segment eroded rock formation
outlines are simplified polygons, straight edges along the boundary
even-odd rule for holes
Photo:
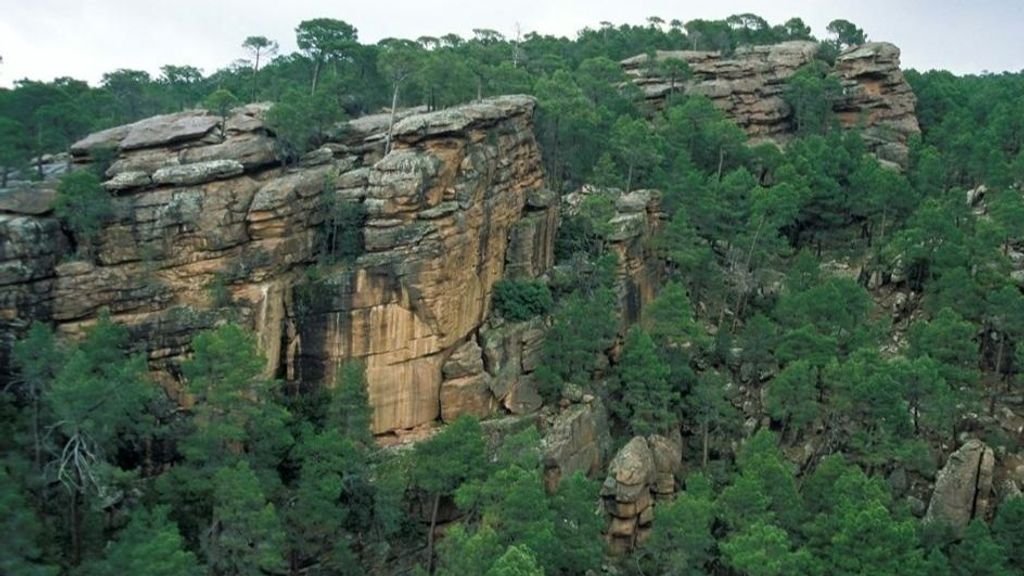
[[[682,441],[677,430],[672,437],[653,435],[647,438],[636,436],[619,450],[609,464],[607,476],[601,488],[601,493],[609,519],[606,535],[612,554],[621,554],[631,550],[649,536],[654,516],[654,507],[657,501],[670,498],[676,493],[676,477],[682,466]]]
[[[735,121],[754,139],[784,140],[791,132],[792,111],[783,98],[786,80],[800,68],[814,60],[819,44],[808,41],[791,41],[774,45],[741,47],[729,58],[718,52],[696,51],[657,51],[653,66],[648,55],[638,55],[622,62],[625,71],[640,88],[648,102],[657,108],[663,107],[666,97],[675,91],[704,96]],[[866,143],[881,159],[906,165],[908,138],[920,132],[915,114],[916,100],[899,67],[899,48],[889,43],[873,42],[851,48],[840,54],[831,72],[843,85],[843,93],[833,107],[840,121],[846,127],[863,126]],[[689,80],[668,78],[657,64],[667,60],[686,61],[692,72]]]
[[[979,440],[971,439],[952,454],[937,475],[935,487],[925,515],[925,522],[936,522],[948,525],[958,533],[962,533],[973,518],[985,518],[991,504],[995,460],[993,450]]]
[[[72,259],[73,246],[39,195],[0,198],[0,341],[5,368],[11,342],[34,320],[52,321],[62,333],[78,334],[104,310],[134,333],[153,365],[173,390],[177,366],[197,332],[231,319],[252,327],[268,360],[268,371],[294,382],[317,382],[329,377],[338,362],[355,358],[365,360],[376,432],[411,427],[460,412],[485,413],[501,405],[537,407],[509,382],[505,393],[496,393],[486,348],[517,350],[519,357],[501,356],[515,381],[540,337],[526,329],[473,347],[489,310],[491,286],[509,270],[519,276],[536,277],[551,267],[558,215],[556,198],[544,193],[540,157],[532,131],[533,99],[510,95],[438,112],[406,114],[395,127],[392,151],[384,155],[383,133],[388,125],[373,116],[348,123],[325,146],[306,155],[297,167],[284,169],[276,161],[273,136],[261,122],[267,106],[246,106],[225,120],[198,110],[157,117],[93,134],[71,147],[75,164],[86,165],[114,151],[105,186],[113,193],[117,218],[105,226],[88,258]],[[363,233],[366,252],[350,265],[317,265],[324,238],[325,207],[333,202],[363,203],[367,216]]]

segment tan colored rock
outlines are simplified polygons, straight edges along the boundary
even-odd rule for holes
[[[602,485],[600,493],[604,500],[605,509],[609,515],[610,521],[606,534],[612,554],[620,554],[631,550],[648,534],[653,516],[653,505],[652,490],[657,478],[657,469],[654,456],[646,439],[637,435],[620,449],[609,464],[607,477]]]
[[[376,432],[416,427],[461,409],[482,414],[498,404],[491,373],[449,379],[442,398],[445,360],[479,331],[489,311],[492,285],[506,274],[510,233],[525,214],[547,209],[526,204],[544,188],[539,149],[532,133],[532,98],[498,98],[408,120],[388,157],[379,160],[383,145],[371,134],[364,143],[351,131],[344,132],[345,141],[327,147],[334,158],[322,165],[283,170],[271,161],[272,139],[262,132],[260,112],[243,109],[230,118],[222,136],[217,118],[198,111],[149,119],[85,138],[75,145],[76,162],[85,163],[97,146],[120,145],[110,179],[135,188],[112,197],[118,217],[102,230],[91,260],[56,265],[68,249],[56,221],[43,215],[0,215],[0,318],[0,356],[5,358],[11,342],[35,319],[54,322],[61,333],[77,337],[107,308],[115,321],[126,325],[154,369],[173,374],[197,332],[215,325],[226,311],[216,309],[210,287],[222,285],[235,319],[253,328],[268,359],[268,372],[281,373],[290,381],[318,382],[327,379],[339,363],[352,358],[365,360]],[[369,250],[355,262],[320,267],[322,276],[310,282],[307,270],[316,262],[323,237],[324,204],[329,194],[345,201],[364,202],[369,214],[363,232]],[[538,331],[522,328],[504,348],[510,349],[501,400],[513,410],[533,410],[540,403],[531,379],[520,376],[535,365]],[[537,234],[528,252],[547,255],[553,234]],[[144,174],[159,186],[144,186]]]
[[[552,205],[546,209],[528,212],[512,229],[506,259],[506,277],[511,279],[524,278],[536,278],[549,272],[555,263],[554,244],[559,222],[559,212],[556,205]]]
[[[153,183],[160,185],[189,185],[198,184],[214,180],[229,178],[240,174],[245,170],[240,162],[233,160],[213,160],[197,163],[166,167],[158,170],[152,176]]]
[[[145,172],[137,171],[119,172],[111,179],[103,183],[103,187],[109,191],[120,191],[148,186],[152,183],[150,176]]]
[[[34,216],[44,215],[52,210],[52,206],[56,196],[56,190],[49,187],[27,187],[0,191],[0,212]]]
[[[925,517],[925,522],[936,522],[948,525],[961,534],[970,521],[975,518],[985,518],[992,494],[992,483],[995,460],[993,450],[978,439],[970,439],[950,456],[936,478],[935,487]]]
[[[201,138],[219,125],[220,119],[204,111],[187,111],[178,113],[156,116],[131,124],[126,136],[119,142],[119,149],[128,150],[164,146]]]
[[[783,141],[790,137],[792,112],[782,97],[786,80],[801,67],[813,61],[819,45],[808,41],[791,41],[774,45],[741,47],[729,58],[717,52],[679,51],[658,51],[653,55],[657,61],[684,60],[692,71],[692,79],[674,82],[656,73],[657,68],[648,65],[649,55],[641,55],[621,61],[624,70],[654,107],[661,108],[669,92],[677,91],[704,96],[730,117],[754,139],[768,138]],[[837,59],[832,73],[843,85],[843,96],[833,107],[840,121],[847,127],[864,125],[863,134],[870,150],[882,160],[906,167],[908,158],[907,140],[920,131],[914,112],[916,100],[900,69],[899,50],[893,44],[872,42],[845,50]]]
[[[196,146],[184,149],[180,154],[180,163],[187,164],[207,162],[217,160],[233,160],[241,164],[246,171],[274,164],[278,162],[273,140],[265,135],[257,133],[244,133],[228,137],[223,143],[204,146]]]
[[[443,374],[446,379],[454,379],[481,374],[484,370],[483,363],[482,351],[479,345],[474,338],[469,338],[466,342],[459,346],[454,351],[445,362],[442,369]]]
[[[576,404],[561,412],[556,416],[549,430],[545,433],[542,443],[542,458],[547,489],[552,492],[561,480],[578,472],[589,476],[598,472],[603,465],[611,445],[607,415],[604,405],[598,399],[588,404]]]
[[[494,414],[497,403],[486,382],[486,375],[480,373],[454,379],[446,379],[442,382],[440,390],[440,409],[441,419],[446,422],[451,422],[460,416],[466,414],[471,415],[479,419],[484,419]]]

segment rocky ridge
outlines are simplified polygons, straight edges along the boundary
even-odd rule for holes
[[[491,286],[509,269],[522,276],[537,277],[551,268],[558,215],[556,197],[544,193],[540,157],[532,131],[533,99],[510,95],[437,112],[413,111],[396,124],[392,151],[384,155],[383,124],[369,117],[339,127],[337,135],[291,168],[278,166],[273,136],[262,123],[266,105],[243,106],[225,120],[200,110],[160,116],[93,134],[71,147],[74,165],[85,166],[107,154],[113,156],[104,186],[112,192],[117,217],[104,227],[89,259],[73,259],[74,246],[47,207],[53,191],[2,194],[0,202],[0,348],[6,366],[11,343],[33,320],[52,321],[63,334],[77,335],[106,309],[115,321],[128,327],[169,389],[175,391],[177,368],[196,333],[230,319],[252,327],[268,362],[268,371],[294,383],[324,381],[342,360],[365,360],[376,432],[412,427],[463,411],[479,412],[499,402],[532,410],[540,400],[515,396],[515,386],[491,399],[479,399],[470,372],[488,360],[487,350],[471,348],[489,311]],[[359,202],[365,209],[364,254],[351,264],[318,265],[328,202]],[[539,336],[527,330],[490,339],[491,365]]]
[[[740,47],[731,58],[719,52],[697,51],[659,51],[654,54],[655,63],[681,59],[690,67],[692,78],[685,80],[666,77],[662,67],[652,66],[648,55],[640,55],[621,61],[624,70],[652,106],[660,109],[669,95],[675,91],[704,96],[735,121],[755,140],[784,140],[791,132],[790,119],[793,112],[783,98],[786,80],[800,68],[814,60],[819,44],[811,41],[791,41],[773,45]],[[890,43],[872,42],[843,51],[829,73],[840,81],[843,91],[833,107],[841,123],[847,127],[862,126],[866,143],[878,158],[906,166],[909,138],[921,132],[915,114],[916,100],[900,69],[900,50]]]

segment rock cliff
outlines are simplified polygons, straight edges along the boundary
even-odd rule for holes
[[[296,167],[282,168],[277,163],[273,136],[263,124],[264,105],[242,107],[226,119],[196,111],[160,116],[90,135],[71,148],[75,165],[87,165],[114,151],[104,185],[113,195],[117,217],[104,227],[89,258],[73,259],[73,243],[49,211],[50,190],[0,196],[0,357],[7,368],[10,344],[34,320],[51,321],[61,333],[75,335],[105,311],[132,331],[154,368],[174,391],[178,364],[196,333],[230,319],[252,327],[268,360],[268,371],[296,384],[324,381],[339,362],[355,358],[365,360],[376,432],[411,427],[462,411],[483,412],[510,401],[511,391],[495,395],[475,375],[488,356],[475,342],[489,310],[491,286],[507,272],[530,278],[544,273],[553,264],[553,243],[558,221],[557,199],[544,192],[539,151],[532,132],[533,99],[511,95],[442,111],[407,114],[395,127],[392,150],[384,155],[385,121],[378,117],[361,118],[342,126],[325,146],[306,155]],[[349,264],[322,264],[321,246],[331,238],[325,223],[328,207],[346,202],[362,204],[367,216],[361,230],[366,252]],[[521,349],[537,338],[527,331],[516,336]],[[516,348],[496,338],[494,347]]]
[[[623,61],[622,67],[655,108],[662,107],[667,96],[675,91],[705,96],[735,121],[754,139],[784,140],[791,131],[791,110],[783,98],[786,80],[800,68],[814,60],[819,44],[809,41],[791,41],[774,45],[742,47],[730,58],[718,52],[694,51],[659,51],[655,53],[653,66],[649,55],[639,55]],[[839,55],[830,73],[840,81],[844,91],[833,106],[839,120],[846,127],[863,126],[865,139],[869,146],[881,159],[906,165],[908,139],[920,131],[915,115],[916,99],[900,70],[899,49],[892,44],[874,42],[851,48]],[[666,77],[660,62],[682,60],[690,67],[692,78],[685,80]]]

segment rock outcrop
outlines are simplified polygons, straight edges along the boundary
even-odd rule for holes
[[[104,227],[88,259],[70,259],[73,246],[40,198],[0,194],[0,350],[5,368],[10,344],[34,320],[50,321],[63,333],[77,335],[105,309],[115,321],[127,326],[172,390],[179,361],[189,353],[192,336],[229,319],[252,327],[268,362],[268,372],[298,383],[328,381],[338,363],[355,358],[366,362],[374,430],[381,433],[467,412],[482,415],[506,406],[525,411],[540,405],[515,385],[540,337],[526,327],[500,338],[483,338],[480,331],[489,313],[491,286],[509,271],[526,278],[544,274],[551,265],[558,212],[556,199],[544,192],[540,155],[532,132],[533,99],[511,95],[436,112],[405,113],[395,127],[392,151],[384,155],[383,123],[360,119],[338,128],[336,137],[292,168],[281,168],[274,154],[274,137],[262,122],[267,105],[243,106],[225,120],[203,111],[190,111],[152,118],[91,135],[71,147],[73,163],[79,167],[113,155],[104,186],[112,192],[117,218]],[[326,206],[344,202],[363,204],[365,254],[348,264],[322,264]],[[497,369],[486,363],[489,341],[496,357],[510,367],[501,387],[495,384]]]
[[[846,51],[837,58],[833,74],[840,79],[844,89],[842,98],[834,106],[840,121],[846,127],[863,126],[862,134],[869,148],[882,160],[905,166],[909,163],[907,143],[911,137],[921,132],[915,113],[916,99],[900,68],[900,50],[890,43],[871,42]]]
[[[945,524],[961,534],[973,518],[985,518],[990,506],[993,492],[993,473],[995,462],[993,450],[979,440],[972,438],[951,455],[937,476],[934,490],[925,515],[925,521]]]
[[[791,121],[792,111],[783,98],[786,80],[800,68],[814,60],[819,44],[808,41],[790,41],[774,45],[740,47],[731,58],[717,52],[695,51],[659,51],[655,53],[653,66],[649,55],[639,55],[623,61],[621,65],[652,106],[661,108],[669,94],[676,91],[707,97],[717,107],[733,119],[755,140],[770,139],[783,142],[792,132]],[[899,48],[889,43],[873,42],[848,49],[839,55],[830,73],[840,81],[844,91],[833,107],[841,123],[846,127],[862,126],[866,144],[881,159],[906,166],[908,138],[920,132],[915,114],[916,100],[900,69]],[[683,60],[690,68],[693,77],[687,80],[668,78],[657,64],[669,60]]]
[[[677,432],[672,438],[655,435],[645,438],[638,435],[620,449],[609,464],[608,474],[601,488],[601,494],[609,519],[606,535],[612,554],[622,554],[631,550],[649,536],[654,516],[654,507],[657,500],[671,498],[676,492],[676,477],[682,466],[682,441]]]
[[[591,476],[601,471],[611,448],[611,439],[607,411],[600,399],[589,397],[579,403],[571,405],[557,414],[544,434],[542,446],[543,450],[542,460],[545,474],[545,483],[548,490],[553,491],[561,480],[578,472]]]
[[[616,254],[617,264],[615,289],[618,303],[618,313],[624,328],[637,322],[644,306],[655,297],[664,276],[663,263],[652,254],[652,241],[661,224],[661,193],[656,190],[638,190],[627,193],[617,189],[602,190],[587,186],[563,197],[561,207],[563,218],[577,215],[585,198],[591,194],[606,194],[614,197],[615,212],[608,222],[611,232],[607,239],[609,252]]]

